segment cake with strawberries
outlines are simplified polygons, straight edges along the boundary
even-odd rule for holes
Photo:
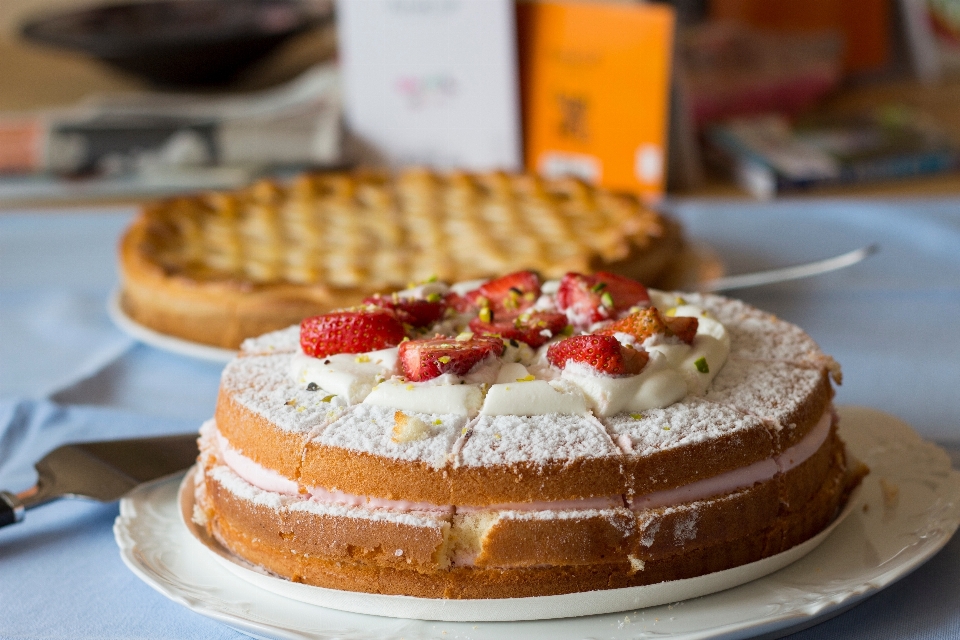
[[[307,318],[299,325],[244,341],[240,354],[224,370],[214,418],[202,426],[194,519],[232,553],[277,575],[302,583],[352,591],[437,598],[498,598],[538,596],[643,585],[703,575],[775,555],[814,536],[831,522],[865,471],[849,464],[839,437],[831,382],[840,383],[840,368],[799,328],[736,300],[713,295],[656,291],[614,273],[575,274],[544,282],[532,271],[519,271],[499,278],[448,285],[433,279],[392,294],[370,296],[359,305]]]
[[[117,305],[130,320],[160,333],[202,344],[236,349],[244,339],[288,326],[307,316],[361,303],[364,298],[434,276],[451,281],[484,278],[519,269],[533,269],[557,279],[567,271],[608,270],[657,286],[682,277],[698,259],[685,247],[679,224],[644,205],[636,196],[606,191],[572,178],[546,179],[530,174],[439,172],[409,169],[395,174],[368,171],[308,173],[288,182],[265,180],[243,189],[180,197],[146,205],[125,233],[119,247],[121,287]]]

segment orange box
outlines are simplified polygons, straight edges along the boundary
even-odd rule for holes
[[[571,174],[608,188],[638,193],[653,200],[664,192],[674,17],[672,9],[665,5],[586,2],[535,2],[518,4],[518,27],[524,124],[525,162],[528,170],[551,176]]]

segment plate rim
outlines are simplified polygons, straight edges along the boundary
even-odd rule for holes
[[[124,311],[120,302],[123,290],[119,287],[115,287],[111,292],[108,298],[106,307],[109,318],[120,330],[137,340],[152,347],[168,352],[203,360],[225,364],[237,357],[238,351],[202,344],[162,333],[138,323]]]

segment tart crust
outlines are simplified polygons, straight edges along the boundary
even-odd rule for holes
[[[539,270],[545,277],[558,277],[569,271],[610,270],[655,286],[667,281],[677,269],[684,245],[680,225],[648,208],[631,195],[609,193],[572,179],[546,180],[531,175],[494,173],[441,175],[419,169],[390,175],[367,172],[303,175],[288,185],[265,181],[239,191],[178,198],[146,206],[124,234],[119,249],[123,310],[133,321],[167,335],[225,348],[237,348],[244,339],[298,323],[302,318],[355,304],[378,291],[397,289],[432,276],[449,281],[469,280],[521,269]]]

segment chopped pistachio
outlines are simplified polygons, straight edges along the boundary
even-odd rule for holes
[[[665,315],[669,317],[675,317],[676,315],[676,307],[671,307],[664,312],[664,316]]]
[[[697,370],[701,373],[709,373],[709,367],[705,357],[701,357],[695,361],[694,364]]]
[[[536,379],[534,375],[530,374],[526,376],[521,378],[517,378],[516,380],[517,382],[521,382],[532,381]]]
[[[488,323],[492,323],[493,319],[493,314],[490,308],[486,306],[480,308],[479,317],[482,322]]]
[[[439,302],[441,299],[441,295],[438,293],[431,293],[427,295],[426,300],[429,302]]]
[[[599,282],[591,286],[590,290],[595,293],[599,293],[607,287],[606,283],[602,282]]]
[[[329,396],[325,396],[322,400],[322,402],[328,403],[331,402],[335,395],[327,395]]]
[[[604,291],[601,297],[601,302],[605,308],[614,308],[614,302],[612,297],[608,291]]]
[[[292,406],[296,405],[296,399],[291,399],[285,402],[286,407],[287,406]]]
[[[358,363],[365,363],[370,362],[370,358],[369,355],[363,354],[356,356],[355,361]]]
[[[440,425],[442,424],[442,420],[440,419],[435,419],[433,423],[435,425]]]
[[[643,418],[643,414],[641,413],[632,413],[631,412],[630,417],[636,420],[639,420]]]
[[[471,340],[475,335],[471,332],[465,331],[456,336],[456,341],[467,341]]]
[[[676,299],[675,304],[679,306],[682,305],[686,305],[687,301],[682,297],[677,295]]]
[[[452,359],[448,356],[442,356],[438,358],[438,361],[443,364],[448,364],[451,360]]]

